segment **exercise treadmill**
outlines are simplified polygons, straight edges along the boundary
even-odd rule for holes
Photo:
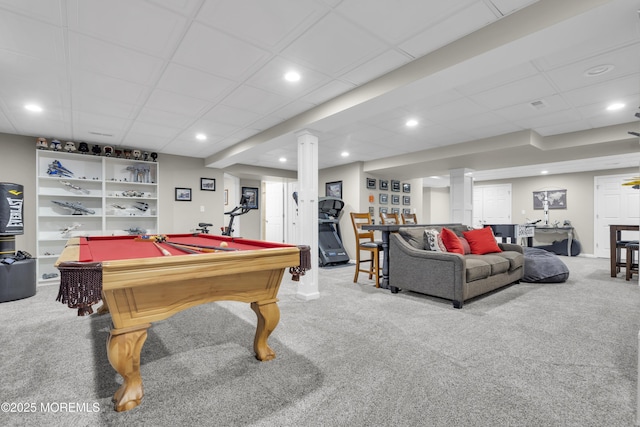
[[[349,263],[349,258],[342,243],[339,222],[344,203],[341,199],[333,197],[323,197],[318,199],[319,235],[319,266],[323,266],[346,263]]]

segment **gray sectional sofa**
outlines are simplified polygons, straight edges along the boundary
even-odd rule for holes
[[[429,250],[429,244],[424,234],[425,229],[433,228],[440,230],[440,226],[426,226],[419,227],[401,227],[397,233],[391,233],[389,237],[389,281],[392,286],[403,289],[451,300],[455,308],[462,308],[464,301],[513,283],[518,283],[524,274],[524,262],[523,247],[513,244],[498,244],[503,251],[482,255],[449,253]],[[464,225],[446,226],[460,237],[468,228]]]

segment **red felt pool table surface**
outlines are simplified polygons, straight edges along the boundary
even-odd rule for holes
[[[116,260],[159,257],[164,255],[153,243],[153,239],[142,239],[138,236],[92,236],[78,238],[79,252],[77,262],[96,262]],[[291,247],[292,245],[233,237],[202,234],[170,234],[164,235],[168,243],[215,247],[221,247],[224,241],[229,249],[242,251],[251,250],[259,250],[273,248]],[[176,256],[189,254],[188,252],[178,249],[166,243],[158,243],[161,247]]]

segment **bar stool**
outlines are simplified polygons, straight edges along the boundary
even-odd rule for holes
[[[639,249],[639,241],[631,241],[626,244],[626,280],[629,281],[632,277],[634,273],[639,275],[638,264],[638,260],[637,256]]]
[[[622,250],[626,249],[627,244],[636,242],[632,240],[619,240],[617,241],[616,242],[616,258],[615,263],[616,269],[616,273],[619,273],[621,271],[621,267],[625,267],[626,269],[626,262],[623,262],[621,257],[622,255]]]

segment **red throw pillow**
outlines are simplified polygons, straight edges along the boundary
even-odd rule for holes
[[[447,252],[456,253],[463,255],[464,251],[463,245],[458,237],[454,232],[449,229],[443,227],[441,231],[442,240],[447,250]]]
[[[496,241],[491,227],[485,227],[485,228],[468,231],[462,233],[470,245],[471,253],[474,254],[480,255],[489,253],[502,252]]]

